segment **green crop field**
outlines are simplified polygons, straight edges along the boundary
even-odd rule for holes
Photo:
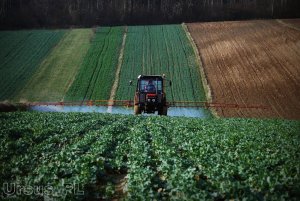
[[[0,100],[12,99],[21,89],[27,82],[43,60],[51,50],[59,41],[64,35],[65,31],[31,30],[33,31],[1,31],[0,34]]]
[[[131,116],[73,113],[18,113],[0,113],[0,185],[16,183],[22,186],[49,186],[55,190],[62,189],[67,184],[78,184],[85,195],[76,195],[69,191],[65,200],[82,199],[90,200],[94,198],[107,200],[125,198],[129,200],[245,200],[295,200],[299,199],[300,173],[300,121],[274,120],[237,119],[206,119]],[[42,199],[36,195],[18,194],[16,198],[20,200]]]
[[[104,114],[14,112],[16,113],[0,113],[0,186],[16,184],[19,192],[11,200],[38,200],[52,198],[60,200],[219,200],[299,200],[300,194],[300,122],[283,120],[229,119],[212,119],[176,118],[153,116],[129,116]],[[57,101],[73,101],[109,99],[115,79],[118,83],[115,100],[133,99],[135,86],[129,86],[129,80],[136,81],[138,74],[164,74],[173,82],[172,87],[167,87],[167,101],[206,101],[195,53],[183,28],[179,25],[156,25],[152,26],[102,27],[95,29],[78,29],[55,31],[10,31],[0,32],[0,100]],[[47,191],[31,194],[26,191],[28,187],[53,189]],[[0,200],[4,199],[6,195],[4,191],[0,195]],[[120,74],[115,72],[120,63]],[[77,188],[70,191],[70,185]],[[47,192],[49,197],[44,197]]]
[[[73,101],[109,99],[115,78],[119,80],[115,99],[124,100],[133,99],[135,87],[128,87],[129,80],[136,80],[139,74],[166,74],[167,78],[172,80],[172,87],[167,87],[167,100],[172,101],[206,101],[201,81],[199,70],[193,50],[184,30],[181,25],[161,25],[157,26],[130,26],[125,30],[125,27],[98,27],[94,36],[91,29],[79,29],[59,31],[13,31],[0,33],[1,51],[0,55],[1,61],[0,67],[1,77],[1,87],[0,100],[11,99],[15,101]],[[125,43],[123,60],[119,61],[122,45],[122,40],[126,31],[127,38]],[[122,63],[119,77],[115,77],[118,61]]]
[[[113,84],[121,46],[124,32],[124,27],[102,27],[97,29],[95,36],[92,41],[91,47],[89,49],[85,57],[77,75],[76,78],[66,94],[65,100],[79,101],[84,100],[97,100],[102,99],[106,100],[109,99],[111,88]]]
[[[133,99],[134,91],[135,87],[128,87],[128,81],[131,80],[135,81],[140,74],[165,74],[167,78],[172,80],[172,88],[167,88],[167,100],[184,101],[206,101],[200,76],[199,67],[196,63],[196,59],[191,45],[181,25],[160,25],[158,26],[132,26],[128,27],[128,30],[123,62],[121,69],[120,82],[117,92],[117,99]]]
[[[64,36],[53,50],[43,61],[39,67],[22,90],[15,99],[16,101],[20,100],[35,101],[62,101],[69,87],[72,83],[82,63],[82,61],[88,50],[90,46],[90,41],[93,36],[92,29],[73,29],[66,32]]]

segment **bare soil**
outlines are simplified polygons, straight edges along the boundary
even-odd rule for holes
[[[237,104],[241,106],[263,105],[269,109],[241,108],[220,108],[216,109],[219,116],[226,117],[282,118],[291,119],[300,119],[300,31],[291,27],[285,25],[276,20],[258,20],[254,21],[219,22],[205,23],[192,23],[188,24],[188,28],[198,48],[208,82],[212,91],[212,101],[218,103]],[[293,20],[293,24],[300,24],[300,21]]]
[[[114,100],[116,95],[117,88],[119,84],[120,73],[123,60],[124,55],[125,43],[126,45],[127,31],[128,29],[126,25],[125,30],[123,37],[122,46],[120,51],[120,55],[119,55],[117,68],[115,76],[115,80],[111,90],[109,101],[110,101]],[[108,102],[108,104],[112,104],[109,102]]]
[[[282,20],[283,22],[291,25],[300,29],[300,19],[299,18],[297,19],[284,19]]]

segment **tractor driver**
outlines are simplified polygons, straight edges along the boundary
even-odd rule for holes
[[[148,92],[155,92],[156,90],[156,89],[155,85],[154,85],[152,80],[149,80],[147,85],[145,87],[145,91]]]

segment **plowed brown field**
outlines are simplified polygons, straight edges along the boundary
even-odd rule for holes
[[[285,23],[291,25],[289,26],[294,26],[295,28],[299,28],[300,30],[300,19],[283,19],[285,20],[280,20],[283,21]]]
[[[220,108],[216,110],[219,115],[225,117],[275,117],[291,119],[300,119],[300,31],[275,20],[259,20],[255,21],[229,22],[197,23],[188,24],[188,28],[198,48],[206,76],[212,92],[212,98],[213,102],[236,104],[243,106],[254,105],[264,105],[268,107],[267,111],[262,109],[236,108]],[[298,24],[296,21],[292,24]]]

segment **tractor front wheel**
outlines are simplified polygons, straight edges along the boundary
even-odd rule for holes
[[[167,106],[163,106],[160,110],[159,108],[158,115],[162,115],[166,116],[167,114],[168,107]]]
[[[134,105],[134,114],[137,115],[141,114],[141,110],[139,106],[138,105]]]
[[[168,107],[166,106],[164,106],[163,109],[162,115],[168,116],[167,115]]]

